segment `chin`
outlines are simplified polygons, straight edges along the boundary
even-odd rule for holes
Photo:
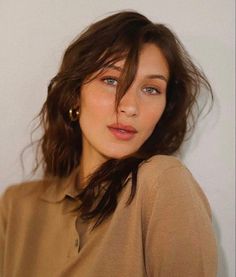
[[[133,153],[135,153],[135,151],[130,152],[131,151],[127,152],[118,152],[116,153],[112,152],[114,153],[110,153],[108,154],[107,152],[105,156],[109,159],[120,159],[127,158],[131,156],[132,156]]]

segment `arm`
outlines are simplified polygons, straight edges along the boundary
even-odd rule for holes
[[[10,186],[12,187],[7,188],[4,193],[0,196],[0,276],[4,276],[4,263],[5,247],[6,241],[7,223],[7,219],[8,213],[7,211],[9,210],[11,194],[11,189],[15,186]]]
[[[207,200],[201,189],[188,170],[183,166],[177,166],[165,170],[158,179],[158,184],[154,184],[152,188],[152,193],[154,198],[148,223],[145,244],[145,256],[147,272],[149,277],[214,277],[216,276],[217,266],[217,250],[215,237],[211,222],[211,211]]]
[[[5,242],[6,224],[6,213],[5,198],[6,192],[1,196],[0,201],[0,276],[3,276],[3,272],[4,254]]]

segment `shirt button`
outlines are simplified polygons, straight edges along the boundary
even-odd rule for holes
[[[74,244],[76,248],[80,245],[79,244],[78,238],[76,239],[75,240],[75,244]]]

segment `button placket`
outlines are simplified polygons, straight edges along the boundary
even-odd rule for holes
[[[78,232],[77,233],[75,226],[76,226],[77,216],[79,215],[75,214],[72,214],[74,215],[70,215],[73,217],[71,227],[70,225],[71,230],[70,235],[70,247],[67,258],[70,258],[78,256],[78,254],[80,247],[80,238]]]

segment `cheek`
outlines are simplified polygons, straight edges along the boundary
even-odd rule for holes
[[[158,105],[152,107],[148,106],[150,107],[145,111],[145,116],[143,118],[143,124],[148,130],[152,130],[154,129],[156,125],[159,121],[164,111],[165,107],[165,101],[162,102],[164,103],[161,103]]]
[[[98,86],[92,85],[89,87],[84,89],[81,93],[81,112],[86,111],[91,111],[89,112],[94,113],[96,112],[98,114],[103,112],[104,110],[113,109],[114,105],[114,95],[111,93],[104,93],[102,89]]]
[[[97,121],[101,118],[105,117],[106,118],[110,117],[112,110],[113,112],[114,106],[114,98],[112,94],[106,94],[98,88],[100,87],[93,86],[88,89],[83,89],[85,90],[81,92],[81,117],[83,118],[94,120],[92,121]]]
[[[143,123],[145,127],[146,125],[146,131],[149,133],[153,131],[155,127],[158,122],[160,117],[159,116],[159,115],[152,114],[148,114],[145,118],[145,121]]]

